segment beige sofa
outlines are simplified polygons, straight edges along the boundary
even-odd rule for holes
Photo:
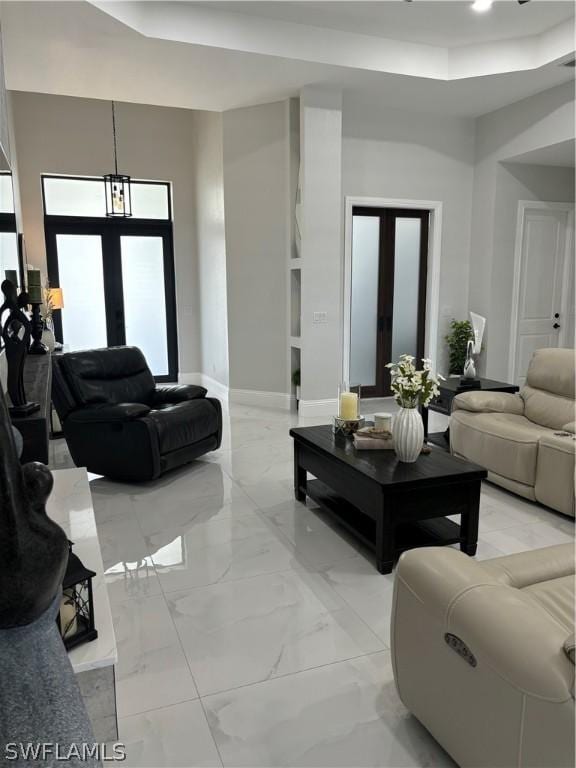
[[[526,384],[519,394],[475,391],[461,394],[454,399],[450,425],[451,452],[483,466],[488,470],[488,479],[526,498],[537,501],[567,515],[575,515],[574,490],[574,475],[576,448],[575,427],[575,390],[574,349],[538,349],[532,357],[527,374]]]
[[[402,555],[396,572],[391,632],[391,647],[395,681],[401,700],[462,768],[574,768],[574,549],[569,543],[479,563],[451,547],[412,550]]]

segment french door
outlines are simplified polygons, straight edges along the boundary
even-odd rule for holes
[[[178,366],[172,234],[171,223],[153,220],[122,220],[80,217],[46,216],[45,223],[49,284],[63,289],[64,308],[53,316],[56,338],[65,344],[70,351],[127,344],[137,346],[142,350],[157,381],[177,381]]]
[[[359,207],[354,207],[352,218],[352,255],[350,333],[350,383],[361,384],[363,397],[382,397],[390,395],[390,374],[385,364],[397,360],[401,354],[410,354],[419,359],[424,353],[429,211],[425,210]]]

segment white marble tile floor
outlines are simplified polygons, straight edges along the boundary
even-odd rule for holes
[[[370,554],[310,503],[306,507],[293,501],[291,425],[315,423],[281,411],[233,405],[226,409],[222,449],[151,484],[129,485],[93,477],[91,488],[118,645],[117,685],[120,737],[127,745],[127,766],[165,768],[209,766],[305,766],[381,766],[387,768],[454,765],[439,745],[401,703],[394,687],[389,647],[393,575],[379,575]],[[482,559],[573,540],[574,522],[486,483],[482,490],[478,558]],[[53,468],[72,466],[63,439],[51,443]],[[431,413],[431,432],[445,428],[445,419]],[[375,410],[395,410],[390,401],[377,401]]]

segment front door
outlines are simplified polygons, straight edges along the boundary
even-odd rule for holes
[[[516,296],[516,316],[514,324],[512,351],[513,357],[513,381],[520,386],[524,385],[526,372],[533,353],[536,349],[547,347],[573,346],[573,283],[571,251],[572,214],[568,207],[560,208],[542,202],[542,207],[525,207],[522,224],[519,278]],[[570,309],[572,304],[572,318]]]
[[[178,377],[174,272],[169,190],[167,183],[133,182],[133,218],[106,218],[102,209],[104,197],[101,179],[81,179],[44,176],[43,180],[45,201],[45,230],[49,279],[52,286],[63,288],[64,307],[54,315],[56,337],[70,351],[128,344],[141,349],[157,381],[176,381]]]
[[[363,397],[382,397],[390,395],[390,374],[385,364],[397,360],[401,354],[410,354],[419,359],[424,353],[428,236],[429,211],[425,210],[360,207],[354,207],[352,218],[351,308],[350,319],[350,385],[361,384]]]

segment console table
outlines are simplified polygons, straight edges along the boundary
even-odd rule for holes
[[[46,506],[47,513],[65,532],[74,545],[73,549],[85,566],[96,572],[93,582],[93,591],[95,624],[99,635],[96,639],[73,648],[69,654],[93,728],[95,737],[98,742],[116,741],[118,735],[115,687],[115,666],[117,662],[117,648],[101,553],[86,469],[64,469],[53,471],[54,487]]]
[[[440,393],[427,409],[423,409],[422,414],[427,442],[432,443],[447,450],[449,449],[449,428],[443,432],[428,434],[428,414],[429,410],[447,415],[451,415],[453,398],[460,393],[472,391],[495,391],[513,393],[519,392],[519,386],[484,378],[478,379],[478,384],[474,386],[462,386],[460,376],[441,381],[439,385]]]

